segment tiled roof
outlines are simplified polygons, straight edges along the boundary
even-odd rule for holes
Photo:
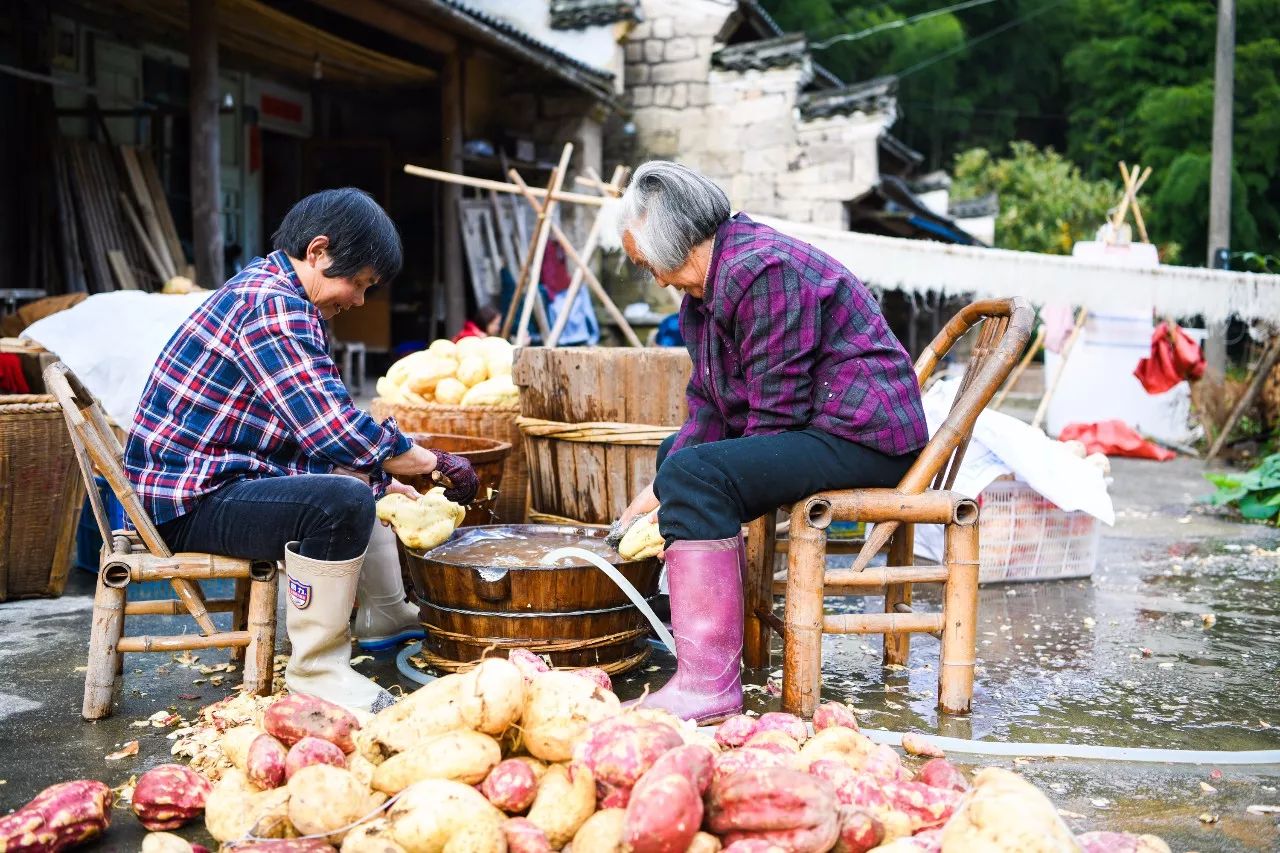
[[[743,71],[751,69],[762,70],[793,65],[804,62],[807,57],[807,41],[803,33],[793,33],[769,39],[736,44],[723,47],[713,53],[711,60],[713,67],[736,71]]]
[[[839,88],[805,93],[799,98],[798,105],[802,118],[807,120],[851,113],[859,111],[867,112],[894,109],[896,101],[897,77],[887,76]]]
[[[550,9],[550,23],[554,29],[580,29],[592,26],[606,25],[625,20],[636,21],[640,19],[638,4],[627,0],[551,0]]]

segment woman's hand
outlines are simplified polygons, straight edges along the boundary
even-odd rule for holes
[[[632,521],[638,517],[655,511],[659,506],[659,502],[655,495],[652,484],[641,491],[624,511],[620,519],[620,527],[624,531]]]
[[[401,494],[413,500],[419,500],[422,496],[416,489],[393,478],[386,488],[386,494]]]
[[[431,451],[416,445],[403,454],[390,458],[383,463],[383,470],[392,475],[427,475],[437,472],[448,481],[444,493],[447,499],[464,506],[470,505],[475,499],[479,484],[477,476],[470,462],[462,457],[442,451]]]

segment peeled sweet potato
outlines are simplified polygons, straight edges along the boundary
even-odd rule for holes
[[[626,853],[627,849],[622,842],[626,810],[617,808],[599,810],[587,820],[573,837],[572,846],[574,850],[592,851],[592,853]]]
[[[166,832],[150,832],[144,837],[139,853],[197,853],[196,846],[187,841],[179,836]],[[207,848],[199,847],[199,853],[208,853]]]
[[[722,848],[720,840],[710,833],[704,832],[698,832],[685,852],[686,853],[718,853]]]
[[[839,838],[833,853],[865,853],[880,845],[884,838],[884,829],[881,823],[864,810],[843,804],[838,808],[839,820]]]
[[[1160,837],[1148,834],[1138,834],[1123,832],[1094,831],[1079,835],[1075,838],[1085,853],[1170,853],[1170,848]]]
[[[597,667],[585,667],[570,671],[576,676],[588,679],[604,689],[608,690],[612,690],[612,684],[610,676],[604,669]]]
[[[715,736],[717,743],[729,748],[738,748],[745,744],[748,738],[754,733],[758,718],[742,714],[728,718],[717,727]]]
[[[506,839],[509,853],[552,853],[552,849],[544,831],[525,818],[514,818],[506,821],[501,825]]]
[[[916,776],[916,780],[928,786],[961,792],[967,791],[970,787],[968,780],[961,771],[944,758],[935,758],[922,765]]]
[[[632,853],[685,853],[701,825],[704,809],[701,797],[689,778],[677,772],[651,773],[645,775],[635,787],[625,813],[623,840]]]
[[[829,702],[824,702],[815,710],[812,720],[814,731],[819,732],[835,726],[844,727],[856,731],[860,730],[856,717],[852,709],[843,703]]]
[[[291,746],[306,736],[317,737],[335,744],[346,754],[355,750],[354,734],[360,727],[357,718],[347,710],[335,704],[316,697],[299,694],[293,694],[276,701],[265,712],[263,720],[265,731],[279,740],[286,746]]]
[[[749,769],[785,768],[791,766],[791,758],[773,751],[751,748],[744,748],[718,754],[715,758],[713,768],[713,781]]]
[[[239,839],[249,833],[266,838],[278,838],[291,837],[297,834],[288,818],[289,789],[285,787],[264,791],[255,791],[241,774],[239,778],[227,774],[216,784],[207,799],[205,809],[205,826],[210,835],[223,842]]]
[[[525,748],[533,756],[546,761],[565,761],[571,758],[575,743],[592,723],[619,714],[620,703],[614,694],[589,681],[564,672],[549,672],[536,677],[528,687],[521,721]]]
[[[378,765],[373,774],[373,789],[390,794],[395,794],[424,779],[447,779],[473,785],[481,782],[501,760],[501,748],[491,736],[468,730],[458,730],[434,737],[411,749],[397,754]]]
[[[508,660],[520,670],[527,683],[531,682],[536,676],[550,671],[550,667],[541,657],[529,650],[520,648],[511,650],[508,654]]]
[[[325,764],[344,769],[348,767],[347,759],[341,749],[328,741],[308,736],[300,740],[289,749],[286,755],[284,768],[285,780],[290,779],[301,768],[318,764]]]
[[[913,732],[903,733],[901,744],[903,749],[907,754],[915,756],[923,756],[933,758],[942,758],[946,756],[943,750],[924,736]]]
[[[740,838],[722,848],[723,853],[790,853],[786,849],[771,841],[761,838]]]
[[[824,759],[843,760],[856,769],[861,768],[866,762],[866,758],[877,746],[865,735],[848,728],[837,726],[826,728],[808,740],[800,750],[798,766],[804,768],[814,761]]]
[[[450,837],[443,849],[443,853],[507,853],[507,845],[504,832],[500,822],[491,820],[484,820],[473,823],[461,828]]]
[[[712,832],[725,835],[728,842],[754,836],[777,844],[796,853],[821,853],[833,847],[838,837],[839,829],[836,796],[831,786],[823,780],[795,770],[762,768],[741,771],[713,780],[708,797],[707,826]]]
[[[942,829],[942,846],[946,849],[981,849],[995,851],[1023,851],[1027,853],[1078,853],[1081,848],[1053,805],[1042,792],[1013,772],[999,768],[987,768],[974,775],[972,790],[967,793],[954,815]]]
[[[578,830],[595,811],[596,801],[595,781],[589,769],[578,765],[556,765],[549,768],[540,781],[536,798],[528,814],[528,820],[543,831],[552,847],[557,850],[569,843]]]
[[[444,779],[426,779],[405,789],[387,812],[393,839],[409,853],[442,853],[452,837],[466,827],[478,823],[502,824],[504,815],[488,802],[482,794],[466,784]]]
[[[519,814],[531,806],[537,793],[538,781],[533,769],[527,762],[511,759],[500,762],[493,768],[480,785],[480,790],[492,804],[508,814]]]
[[[373,764],[380,764],[391,756],[419,745],[433,737],[453,731],[469,728],[464,714],[462,692],[468,681],[465,674],[452,674],[440,678],[422,687],[395,705],[378,713],[357,735],[356,740],[360,753]]]
[[[502,734],[519,719],[524,702],[525,684],[521,671],[512,663],[505,658],[493,657],[484,659],[473,669],[463,675],[464,681],[459,691],[462,717],[467,727],[476,731],[496,737]]]
[[[390,823],[383,817],[359,825],[345,835],[341,848],[342,853],[406,853],[405,848],[395,842],[392,836]]]
[[[289,792],[288,815],[291,824],[303,835],[331,835],[331,840],[340,841],[341,831],[365,816],[369,810],[368,793],[348,770],[324,764],[315,764],[298,770],[289,781],[287,788]]]
[[[803,720],[793,714],[778,712],[769,712],[762,715],[758,720],[752,733],[753,737],[763,732],[778,731],[787,735],[798,744],[803,744],[808,738],[808,730]]]
[[[797,755],[800,748],[799,742],[779,729],[762,730],[758,729],[747,741],[743,748],[757,748],[783,755]]]
[[[334,848],[323,840],[313,839],[292,838],[290,839],[275,839],[237,843],[231,850],[235,853],[333,853]]]
[[[864,756],[860,770],[877,778],[887,781],[910,781],[913,775],[903,766],[901,758],[895,750],[888,746],[882,744],[876,746]]]
[[[573,756],[575,763],[589,767],[598,784],[622,788],[631,788],[662,754],[683,744],[683,740],[677,732],[666,725],[633,720],[630,715],[621,715],[603,720],[588,727],[583,737],[574,748]]]
[[[43,790],[29,802],[10,814],[0,817],[0,851],[19,853],[41,853],[59,851],[98,837],[110,826],[112,794],[106,784],[93,780],[78,780],[53,785]]]
[[[286,762],[288,751],[282,743],[271,735],[264,733],[255,738],[249,748],[245,771],[250,782],[257,787],[264,790],[278,787],[285,782],[286,774]]]
[[[658,758],[648,772],[656,774],[675,773],[685,776],[689,780],[700,797],[704,795],[709,788],[713,775],[715,756],[708,747],[696,744],[686,744],[668,751]]]
[[[261,729],[251,724],[246,724],[229,729],[223,734],[220,740],[220,745],[224,755],[238,769],[245,770],[247,765],[249,748],[258,735],[263,733]]]

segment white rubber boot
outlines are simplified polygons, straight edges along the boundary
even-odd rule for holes
[[[400,567],[396,533],[391,529],[375,521],[358,586],[358,606],[353,632],[361,649],[375,651],[390,649],[408,640],[423,638],[424,632],[420,623],[418,609],[405,601],[405,591]]]
[[[316,696],[352,710],[376,712],[394,703],[392,695],[350,667],[351,643],[349,620],[364,556],[344,561],[325,561],[304,557],[296,551],[298,541],[286,544],[285,560],[287,592],[286,625],[292,652],[285,674],[285,683],[290,692]]]

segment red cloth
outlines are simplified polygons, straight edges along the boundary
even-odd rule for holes
[[[1206,365],[1200,346],[1176,324],[1162,322],[1154,329],[1150,357],[1141,359],[1134,373],[1149,394],[1159,394],[1167,391],[1184,380],[1193,381],[1202,378]]]
[[[11,353],[0,353],[0,393],[15,394],[30,394],[30,389],[23,373],[21,360],[17,354]]]
[[[1084,443],[1089,454],[1100,452],[1108,456],[1119,456],[1167,461],[1176,457],[1176,453],[1156,445],[1144,439],[1135,431],[1121,420],[1110,420],[1091,424],[1073,423],[1066,426],[1058,436],[1058,441],[1078,440]]]
[[[467,320],[459,333],[452,338],[452,342],[456,343],[464,338],[471,337],[483,338],[488,336],[486,332],[473,322],[471,320]]]
[[[540,281],[552,299],[560,293],[566,290],[571,282],[571,275],[568,269],[567,256],[562,246],[555,244],[549,244],[546,249],[542,263]]]

